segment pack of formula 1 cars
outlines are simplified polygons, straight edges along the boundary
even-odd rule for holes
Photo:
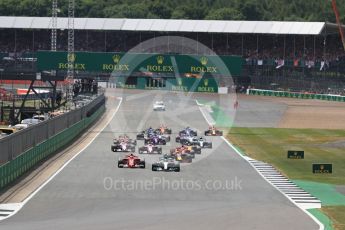
[[[201,154],[203,149],[212,149],[212,142],[206,139],[205,137],[197,136],[198,132],[188,127],[180,130],[175,138],[176,143],[180,143],[180,146],[173,148],[172,147],[168,153],[163,154],[163,150],[162,146],[166,145],[171,140],[172,130],[162,124],[159,128],[155,129],[151,127],[137,134],[136,139],[132,139],[128,136],[126,134],[114,139],[110,149],[114,152],[127,152],[130,154],[118,159],[118,168],[146,168],[145,159],[141,157],[143,154],[156,155],[154,154],[161,155],[156,162],[152,163],[152,171],[180,172],[180,163],[192,163],[195,156]],[[204,132],[205,136],[222,136],[223,132],[212,126]],[[144,145],[138,148],[138,152],[140,156],[135,155],[136,146],[138,141],[143,141]]]

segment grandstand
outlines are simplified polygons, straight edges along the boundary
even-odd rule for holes
[[[75,51],[107,52],[130,52],[132,48],[144,41],[162,36],[180,36],[198,41],[208,47],[218,55],[238,55],[246,60],[241,74],[233,76],[235,82],[238,86],[299,91],[305,90],[314,92],[343,94],[344,53],[336,25],[331,23],[319,22],[290,22],[268,21],[221,21],[199,20],[145,19],[75,18]],[[17,78],[19,71],[23,78],[27,74],[35,78],[36,70],[36,50],[50,50],[50,40],[51,18],[47,17],[0,17],[0,35],[1,77],[10,76],[14,71]],[[58,18],[58,34],[57,51],[67,51],[67,18]],[[169,53],[203,55],[211,55],[208,50],[196,47],[192,49],[183,49],[169,46],[168,50],[152,49],[151,53]],[[94,75],[106,77],[110,74],[100,72]],[[60,72],[60,78],[63,78],[64,72]],[[79,77],[83,77],[83,73],[79,72]],[[137,48],[135,52],[141,52]]]

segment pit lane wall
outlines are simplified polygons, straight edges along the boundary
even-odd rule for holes
[[[89,104],[81,108],[75,110],[42,123],[39,127],[33,127],[23,132],[19,132],[11,135],[12,137],[8,139],[6,138],[0,140],[0,147],[1,151],[0,156],[9,158],[7,162],[0,166],[0,190],[29,170],[41,161],[53,154],[58,150],[64,147],[80,134],[104,113],[105,109],[105,99],[104,95],[101,95]],[[19,152],[24,149],[24,151]]]
[[[334,101],[345,102],[345,96],[336,95],[324,94],[301,93],[297,92],[279,91],[255,89],[248,89],[246,94],[253,95],[266,96],[285,97],[291,98],[308,99],[316,99],[321,100]]]

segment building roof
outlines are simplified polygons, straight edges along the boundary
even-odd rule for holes
[[[138,19],[116,18],[74,18],[74,30],[109,30],[116,31],[120,30],[125,31],[151,31],[174,32],[196,32],[219,33],[257,34],[270,34],[293,35],[321,35],[326,27],[331,27],[332,30],[336,29],[336,25],[323,22],[303,22],[281,21],[232,21],[210,20],[155,19]],[[28,17],[6,16],[0,16],[0,28],[36,29],[51,29],[52,25],[51,21],[51,17]],[[68,18],[60,17],[57,24],[57,29],[68,29]]]

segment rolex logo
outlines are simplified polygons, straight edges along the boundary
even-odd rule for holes
[[[204,82],[204,86],[207,87],[208,85],[208,79],[205,79]]]
[[[162,56],[157,56],[157,59],[156,57],[157,62],[159,65],[163,64],[164,60],[164,57]]]
[[[202,57],[201,56],[200,61],[202,65],[206,65],[208,62],[208,58],[206,57]]]
[[[73,52],[72,54],[68,54],[67,57],[67,61],[70,62],[75,62],[76,58],[76,56]]]
[[[121,58],[121,56],[119,55],[113,55],[112,58],[114,63],[117,64],[118,64]]]

